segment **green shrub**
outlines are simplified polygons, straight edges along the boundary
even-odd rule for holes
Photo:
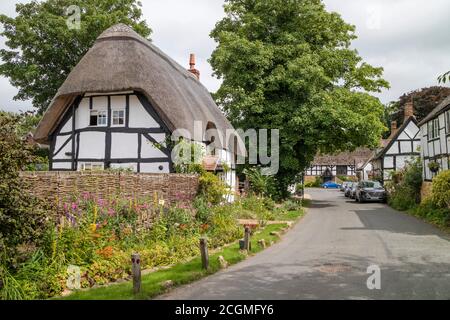
[[[302,206],[301,201],[299,201],[290,199],[283,202],[283,209],[286,211],[296,211],[302,209]]]
[[[199,184],[198,195],[212,205],[218,205],[224,201],[225,196],[229,194],[229,189],[223,181],[217,176],[212,173],[208,172],[199,177]]]
[[[433,180],[432,185],[432,193],[431,197],[438,207],[445,208],[450,208],[450,170],[440,172]]]
[[[386,187],[389,193],[388,202],[395,209],[403,211],[413,208],[420,203],[420,193],[422,182],[422,166],[419,158],[406,164],[405,169],[392,173],[390,182],[386,183]]]
[[[446,208],[438,207],[434,200],[430,197],[425,199],[424,199],[420,205],[412,210],[411,212],[415,215],[441,227],[450,227],[450,209]]]
[[[253,168],[248,168],[243,171],[249,181],[250,185],[250,189],[251,193],[269,198],[274,198],[278,197],[274,177],[263,175],[260,168],[256,167],[251,167]]]
[[[2,260],[0,264],[4,264],[8,267],[15,267],[17,263],[16,259],[18,246],[24,244],[30,244],[39,245],[42,239],[43,231],[46,227],[46,210],[48,209],[45,204],[26,192],[24,184],[20,177],[19,172],[24,169],[34,161],[33,148],[18,135],[18,128],[21,118],[7,113],[0,112],[0,229],[0,251]]]
[[[305,185],[306,188],[319,188],[322,184],[322,180],[319,176],[315,177],[315,181],[306,182]]]

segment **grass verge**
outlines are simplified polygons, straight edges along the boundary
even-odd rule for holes
[[[239,243],[234,243],[210,255],[210,268],[207,270],[202,270],[200,256],[188,262],[178,264],[168,269],[162,270],[142,276],[142,290],[140,294],[135,296],[132,292],[132,282],[128,282],[119,284],[113,284],[108,286],[79,291],[75,292],[70,295],[63,298],[55,298],[66,300],[117,300],[150,299],[166,291],[163,285],[166,281],[171,280],[174,287],[189,283],[216,272],[220,269],[218,257],[222,255],[229,265],[235,264],[245,259],[246,255],[239,251]],[[258,244],[259,240],[264,239],[268,247],[271,242],[277,242],[280,238],[275,235],[271,235],[272,232],[279,232],[286,228],[288,224],[276,224],[267,226],[251,238],[252,248],[250,255],[254,255],[264,249]],[[289,212],[289,216],[293,221],[304,215],[305,210]]]

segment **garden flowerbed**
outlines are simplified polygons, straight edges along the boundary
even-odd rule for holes
[[[45,232],[42,243],[38,246],[19,248],[22,255],[17,264],[9,268],[1,265],[0,274],[2,285],[0,292],[2,299],[47,299],[69,293],[68,282],[68,267],[80,268],[81,274],[81,289],[87,289],[117,282],[122,282],[130,278],[131,272],[130,256],[137,251],[141,257],[143,270],[160,270],[144,276],[147,280],[162,275],[177,284],[194,280],[206,273],[197,267],[199,251],[199,238],[207,237],[211,252],[220,251],[213,254],[211,269],[205,274],[215,271],[217,253],[224,256],[230,264],[243,259],[242,254],[233,249],[235,245],[224,247],[242,237],[243,227],[238,223],[238,219],[248,219],[260,222],[267,227],[262,231],[286,228],[285,224],[266,225],[268,221],[281,220],[291,220],[301,213],[300,204],[295,202],[287,202],[278,206],[270,199],[253,196],[240,199],[234,203],[213,205],[199,196],[191,206],[181,202],[173,206],[167,206],[164,199],[159,199],[157,194],[147,199],[111,197],[107,199],[99,199],[86,192],[62,202],[59,208],[58,218],[51,222]],[[153,283],[144,294],[147,298],[160,292],[158,283]],[[68,297],[73,298],[90,294],[80,291]],[[114,291],[130,285],[126,283],[112,286]],[[180,272],[180,276],[168,276]],[[265,236],[267,242],[273,237]],[[95,288],[86,292],[98,290]]]

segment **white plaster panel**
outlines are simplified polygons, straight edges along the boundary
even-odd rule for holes
[[[61,162],[62,163],[57,162],[52,164],[52,169],[55,170],[64,169],[68,170],[72,169],[72,165],[71,162],[65,162],[67,163]]]
[[[419,131],[419,127],[418,129],[417,125],[412,122],[410,122],[407,126],[404,131],[405,132],[412,138],[414,138],[417,134]]]
[[[160,163],[142,163],[140,164],[140,168],[142,173],[168,173],[170,172],[169,167],[169,163],[167,162],[164,162]],[[161,170],[160,171],[159,166],[163,166],[163,170]]]
[[[57,160],[64,159],[69,159],[73,158],[70,156],[68,156],[64,153],[71,152],[72,152],[72,145],[71,136],[57,136],[55,146],[54,152],[57,152],[68,139],[69,141],[67,144],[53,159],[59,159]]]
[[[129,158],[138,159],[138,134],[132,133],[133,134],[123,133],[112,133],[111,150],[111,158],[116,159],[120,159]]]
[[[396,140],[387,152],[387,154],[398,154],[399,152],[398,143]]]
[[[78,107],[76,111],[76,115],[75,124],[76,129],[81,129],[86,128],[89,126],[90,116],[89,102],[89,98],[83,98]]]
[[[401,153],[410,153],[414,150],[412,150],[411,142],[409,141],[400,141],[400,149]]]
[[[126,96],[111,96],[111,109],[114,110],[125,110],[126,108]]]
[[[440,139],[436,140],[432,143],[434,143],[434,148],[436,156],[437,155],[441,154],[441,143]]]
[[[72,115],[60,131],[60,133],[67,133],[72,131],[73,116],[72,118]]]
[[[421,142],[419,141],[413,141],[413,148],[412,152],[420,152],[421,150]]]
[[[80,139],[79,158],[92,159],[105,159],[105,133],[101,132],[80,132]]]
[[[133,94],[130,98],[130,113],[129,126],[133,128],[161,128],[157,122],[145,109],[140,102],[138,98]]]
[[[384,156],[384,167],[387,168],[393,168],[394,166],[394,164],[393,157],[386,156],[385,158]]]
[[[152,158],[158,158],[167,157],[164,153],[155,146],[152,143],[152,142],[147,139],[143,136],[142,139],[141,153],[141,157],[145,159]]]

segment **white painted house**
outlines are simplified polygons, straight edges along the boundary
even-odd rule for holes
[[[232,170],[220,173],[224,180],[236,191],[235,160],[238,153],[244,155],[238,136],[232,136],[227,142],[224,136],[217,136],[234,129],[216,105],[207,89],[199,81],[199,71],[195,69],[195,57],[191,55],[190,70],[185,69],[161,51],[149,41],[139,35],[127,26],[120,24],[110,28],[100,35],[93,46],[71,72],[55,96],[37,129],[34,138],[39,143],[51,144],[50,170],[80,171],[85,170],[100,170],[110,168],[130,168],[133,172],[152,173],[169,173],[174,171],[170,150],[165,142],[172,133],[180,130],[179,135],[202,146],[210,164],[209,169],[217,172],[228,166]],[[216,137],[212,138],[207,132],[212,129],[216,130]]]
[[[384,141],[383,146],[372,159],[373,173],[375,176],[379,176],[383,182],[389,181],[391,177],[391,173],[403,169],[407,162],[419,157],[420,155],[420,131],[414,116],[413,104],[410,102],[405,107],[405,118],[403,123],[399,129],[395,121],[392,124],[391,131],[391,135],[388,139]]]
[[[450,95],[440,104],[425,118],[419,123],[421,134],[421,156],[423,161],[424,173],[424,180],[429,181],[440,171],[450,169]],[[430,162],[435,162],[439,164],[439,168],[436,172],[432,172],[429,167]]]

